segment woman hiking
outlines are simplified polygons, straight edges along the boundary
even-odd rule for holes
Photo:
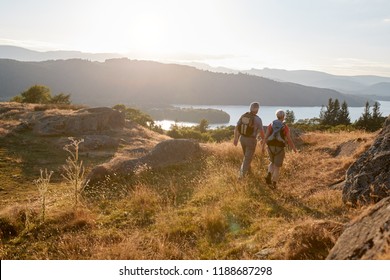
[[[280,169],[282,166],[285,156],[285,149],[286,143],[294,152],[298,152],[291,138],[290,134],[290,130],[288,126],[283,122],[285,117],[285,111],[278,109],[275,114],[277,119],[272,122],[267,128],[265,138],[262,144],[262,149],[264,152],[265,144],[267,144],[270,163],[268,167],[268,172],[266,178],[266,183],[276,189],[277,182],[279,178]]]

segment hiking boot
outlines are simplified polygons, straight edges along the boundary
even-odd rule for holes
[[[269,171],[267,175],[265,178],[267,184],[270,185],[271,183],[271,179],[272,175]]]

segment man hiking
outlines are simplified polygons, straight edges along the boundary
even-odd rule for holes
[[[233,143],[236,147],[239,139],[241,144],[244,156],[244,158],[240,170],[240,178],[246,175],[250,171],[251,167],[251,162],[253,158],[257,144],[258,139],[264,139],[264,133],[263,126],[261,118],[257,115],[260,106],[258,102],[252,102],[250,105],[250,111],[242,115],[238,121],[234,131],[234,138]]]
[[[267,128],[265,138],[262,144],[262,150],[264,150],[265,144],[267,144],[270,163],[268,167],[268,173],[266,177],[266,183],[276,189],[276,185],[279,178],[280,169],[283,163],[285,155],[285,148],[286,144],[295,152],[297,152],[296,148],[291,138],[290,133],[289,127],[283,122],[285,117],[285,111],[278,109],[275,114],[277,119],[272,122]]]

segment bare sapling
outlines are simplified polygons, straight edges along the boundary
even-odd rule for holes
[[[38,189],[40,195],[41,201],[41,223],[45,223],[46,205],[46,194],[48,190],[50,184],[50,180],[53,173],[53,171],[48,172],[46,168],[43,172],[42,168],[40,171],[40,178],[34,180],[34,182]]]
[[[79,147],[80,143],[84,142],[84,139],[79,139],[79,140],[72,138],[74,137],[69,137],[70,143],[64,146],[64,150],[70,154],[66,161],[66,165],[63,166],[65,173],[61,176],[73,187],[74,199],[74,207],[76,210],[80,201],[80,196],[83,190],[88,183],[88,181],[85,181],[85,169],[83,166],[83,161],[79,159]]]

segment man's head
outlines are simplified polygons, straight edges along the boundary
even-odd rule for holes
[[[283,110],[279,109],[275,112],[275,114],[276,116],[278,120],[279,120],[283,121],[285,117],[285,112]]]
[[[251,112],[255,114],[257,114],[259,110],[259,106],[260,108],[259,102],[252,102],[250,105],[250,112]]]

